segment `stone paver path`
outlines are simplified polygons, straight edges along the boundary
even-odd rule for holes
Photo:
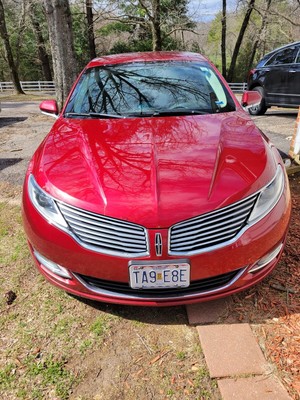
[[[211,378],[217,378],[218,386],[223,400],[291,400],[291,398],[286,390],[274,373],[271,365],[266,361],[249,324],[245,323],[241,324],[237,323],[229,324],[216,324],[219,318],[226,314],[229,299],[223,299],[210,302],[191,305],[186,307],[190,324],[197,326],[202,349],[205,357]]]

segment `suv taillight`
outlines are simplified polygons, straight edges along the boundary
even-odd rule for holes
[[[251,80],[251,79],[255,73],[256,71],[256,69],[251,69],[248,73],[247,80],[248,86],[249,84]]]

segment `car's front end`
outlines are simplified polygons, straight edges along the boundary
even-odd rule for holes
[[[270,273],[277,263],[283,249],[289,220],[289,194],[286,184],[275,207],[264,217],[255,223],[247,222],[235,238],[227,240],[227,235],[232,236],[230,229],[231,223],[235,218],[240,219],[241,212],[249,215],[249,207],[257,196],[252,196],[244,202],[234,204],[229,210],[225,209],[216,214],[212,212],[201,217],[210,221],[207,230],[200,236],[197,229],[201,229],[201,219],[182,223],[169,229],[148,229],[123,221],[107,219],[95,214],[57,202],[58,208],[67,221],[73,220],[74,226],[78,226],[79,234],[73,228],[57,229],[56,222],[45,219],[33,205],[25,190],[24,197],[25,225],[32,253],[39,269],[52,283],[67,291],[76,295],[102,301],[138,305],[173,305],[208,300],[229,295],[245,289],[257,283]],[[215,238],[219,223],[227,225],[221,237]],[[98,226],[103,231],[107,229],[106,238],[100,238],[94,233]],[[193,242],[195,236],[204,242],[196,251]],[[150,284],[157,282],[159,273],[164,274],[160,288]],[[103,250],[103,241],[110,240],[109,249]],[[79,237],[83,229],[85,232],[84,241]],[[137,252],[145,255],[136,257]],[[136,234],[138,239],[134,240]]]
[[[192,76],[198,69],[210,85],[217,88],[215,96],[211,92],[205,101],[202,92],[196,103],[207,101],[212,107],[210,112],[194,108],[192,112],[182,105],[176,110],[150,110],[150,91],[135,90],[140,101],[147,94],[147,98],[137,116],[131,112],[124,116],[113,110],[96,110],[91,113],[79,108],[75,88],[68,103],[49,134],[35,154],[27,171],[23,194],[23,210],[24,224],[31,252],[40,271],[51,283],[75,295],[95,300],[123,304],[156,306],[185,304],[223,297],[248,288],[266,277],[276,265],[282,253],[290,218],[291,204],[287,178],[278,152],[265,138],[221,85],[203,61],[195,56],[178,56],[167,53],[163,56],[171,68],[176,87],[171,84],[162,89],[160,77],[157,94],[165,90],[175,95],[182,89],[176,76],[179,65],[192,62]],[[119,68],[111,88],[116,86],[116,76],[124,86],[124,81],[130,79],[130,91],[133,80],[145,83],[145,79],[122,67],[122,76]],[[146,60],[137,59],[135,67]],[[152,54],[149,66],[153,69]]]

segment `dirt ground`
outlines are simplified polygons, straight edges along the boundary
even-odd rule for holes
[[[137,398],[139,392],[146,399],[184,398],[218,399],[219,395],[207,378],[209,395],[199,394],[199,382],[207,372],[202,368],[203,360],[201,353],[195,346],[197,339],[193,330],[186,327],[186,315],[183,307],[175,308],[170,318],[170,309],[159,311],[155,309],[146,312],[124,308],[92,304],[88,306],[92,315],[100,311],[113,315],[118,319],[118,330],[114,331],[116,324],[115,319],[109,322],[110,330],[99,350],[87,351],[88,357],[72,357],[68,362],[68,368],[73,371],[87,371],[87,378],[76,386],[70,399],[114,399]],[[220,322],[230,323],[238,321],[250,323],[267,358],[274,366],[293,399],[300,399],[300,272],[299,265],[300,231],[299,227],[300,195],[300,174],[290,175],[290,183],[293,201],[293,212],[289,236],[282,260],[273,274],[259,285],[241,294],[232,297]],[[0,201],[7,201],[11,204],[20,204],[22,183],[26,167],[35,149],[50,129],[55,119],[39,114],[37,102],[24,103],[2,103],[2,111],[0,117]],[[282,151],[287,152],[297,113],[293,111],[275,111],[263,117],[255,117],[254,120]],[[147,383],[152,381],[159,382],[154,376],[160,377],[161,390]],[[102,397],[107,392],[112,393],[110,397]],[[121,383],[123,392],[118,391]],[[86,315],[87,310],[79,310]]]
[[[230,299],[226,313],[220,322],[226,323],[239,322],[246,322],[250,323],[266,358],[274,367],[293,399],[300,400],[300,266],[300,223],[299,219],[300,211],[300,173],[289,176],[293,207],[291,223],[287,241],[282,259],[270,276],[258,285],[244,292],[234,296]]]

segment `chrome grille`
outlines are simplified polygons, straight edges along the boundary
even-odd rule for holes
[[[258,193],[239,202],[215,211],[182,222],[175,225],[170,228],[169,247],[169,254],[173,255],[192,254],[203,252],[212,247],[220,247],[225,245],[236,238],[239,233],[244,227],[257,199]]]
[[[57,204],[61,212],[71,229],[72,236],[84,247],[101,253],[118,255],[126,257],[136,257],[148,255],[148,241],[146,229],[141,226],[125,221],[108,217],[77,208],[58,202]]]

